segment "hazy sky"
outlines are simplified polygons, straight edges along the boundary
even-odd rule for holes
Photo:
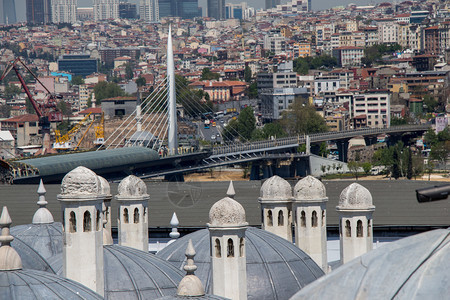
[[[312,0],[312,10],[319,10],[341,5],[345,5],[350,3],[354,3],[360,5],[364,5],[372,3],[382,2],[393,2],[390,0],[331,0]],[[18,21],[25,21],[26,17],[25,12],[25,0],[15,0],[16,5],[17,17]],[[227,3],[233,3],[248,2],[249,6],[253,7],[257,9],[264,8],[265,2],[264,0],[226,0]],[[78,0],[78,7],[85,7],[92,6],[92,0]],[[203,8],[205,14],[206,4],[207,0],[199,0],[199,6]],[[139,0],[130,0],[127,2],[139,4]],[[282,3],[286,3],[289,0],[282,0]]]

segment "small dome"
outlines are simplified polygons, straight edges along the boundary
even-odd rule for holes
[[[143,196],[148,196],[147,191],[147,187],[144,181],[141,179],[133,175],[130,175],[122,180],[119,185],[118,188],[118,196],[130,197]]]
[[[241,204],[234,200],[228,197],[225,197],[214,204],[211,208],[209,214],[209,226],[231,226],[246,225],[245,211]]]
[[[353,183],[347,187],[341,192],[339,202],[338,209],[373,209],[375,208],[372,203],[372,196],[368,189],[357,183]]]
[[[177,286],[183,277],[183,273],[171,264],[164,260],[154,255],[143,251],[127,247],[116,245],[103,245],[104,253],[104,265],[105,299],[156,299],[165,296],[177,295]],[[58,275],[62,275],[63,257],[62,252],[60,255],[52,257],[49,262]]]
[[[104,178],[100,176],[98,176],[98,178],[100,181],[100,188],[101,194],[109,196],[111,195],[110,188],[110,186],[107,180]]]
[[[309,175],[297,182],[294,188],[294,196],[295,200],[315,200],[326,199],[326,189],[323,183],[315,177]]]
[[[390,243],[367,253],[358,258],[346,263],[319,280],[309,285],[291,298],[292,300],[309,299],[429,299],[448,299],[449,295],[450,267],[450,229],[439,229],[407,237]]]
[[[80,166],[67,173],[64,177],[61,184],[61,195],[98,195],[100,192],[101,185],[100,181],[98,177],[94,172],[87,168],[82,166]]]
[[[104,298],[83,285],[74,281],[52,274],[45,272],[33,270],[17,270],[15,271],[0,271],[0,294],[2,299],[17,300],[27,299],[31,300],[52,299],[59,299],[63,300],[67,299],[92,300],[99,300]]]
[[[288,299],[298,291],[324,274],[320,267],[306,254],[292,243],[267,231],[248,226],[245,235],[245,239],[247,271],[247,289],[248,299]],[[201,279],[207,293],[212,293],[212,283],[210,247],[210,236],[208,228],[187,235],[175,241],[157,253],[158,257],[165,259],[181,270],[186,262],[185,251],[190,238],[196,251],[195,262],[197,268],[195,275]]]
[[[292,188],[290,184],[284,179],[276,175],[266,180],[262,185],[260,191],[260,200],[284,200],[284,201],[292,199]]]

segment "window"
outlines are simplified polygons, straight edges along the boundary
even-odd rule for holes
[[[89,211],[85,211],[83,219],[83,232],[90,232],[91,230],[91,216]]]
[[[268,210],[267,219],[267,226],[273,226],[273,220],[272,211],[270,210]]]
[[[96,217],[96,230],[99,231],[100,229],[100,212],[101,211],[97,210]]]
[[[357,222],[357,237],[363,237],[363,229],[362,222],[363,221],[359,220]]]
[[[318,222],[317,213],[316,211],[313,211],[311,218],[311,223],[312,227],[317,227],[318,225],[317,226]]]
[[[244,250],[245,245],[244,242],[244,238],[241,237],[240,240],[240,257],[244,257],[244,252],[245,248]]]
[[[74,211],[70,212],[69,225],[69,231],[73,233],[76,232],[77,232],[76,223],[76,216],[74,212],[72,212]]]
[[[227,244],[227,257],[234,257],[234,247],[233,240],[230,238],[229,237]]]
[[[278,214],[278,226],[284,226],[284,220],[283,211],[280,210]]]
[[[367,236],[370,237],[371,235],[372,227],[372,223],[370,218],[368,221],[367,234]]]
[[[140,209],[136,208],[134,210],[134,222],[135,224],[139,223],[139,210]]]
[[[301,214],[301,227],[306,227],[306,218],[305,211],[302,211]]]
[[[326,211],[322,210],[322,227],[324,227],[326,222],[325,221],[325,212]]]
[[[346,220],[345,230],[346,234],[346,237],[351,237],[351,225],[349,220]]]
[[[219,239],[215,239],[215,255],[217,258],[221,258],[221,248],[220,241]]]
[[[123,211],[123,219],[124,223],[129,223],[129,219],[128,210],[126,207]]]

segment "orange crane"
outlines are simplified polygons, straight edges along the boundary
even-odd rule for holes
[[[88,120],[91,113],[89,113],[71,129],[65,134],[61,136],[61,132],[59,130],[55,130],[55,143],[53,144],[53,148],[57,150],[71,150],[74,148],[71,141],[74,136],[80,131],[81,127],[85,125],[87,120]],[[91,124],[93,123],[92,121]]]

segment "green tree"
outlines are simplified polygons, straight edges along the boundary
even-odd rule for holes
[[[327,148],[327,144],[324,142],[322,142],[321,144],[320,142],[319,155],[323,157],[327,157],[327,156],[329,152]]]
[[[393,153],[393,159],[392,172],[392,176],[396,179],[397,179],[401,176],[400,165],[400,161],[399,154],[396,148]]]
[[[286,132],[291,135],[298,134],[309,134],[323,132],[329,131],[325,121],[323,117],[316,112],[315,107],[306,102],[301,98],[297,98],[289,109],[291,110],[287,110],[282,113],[281,125]]]
[[[133,79],[134,75],[133,69],[130,63],[127,63],[125,66],[125,78],[129,80]]]
[[[17,95],[21,93],[21,88],[17,87],[17,86],[12,84],[8,84],[5,88],[4,92],[4,96],[6,100],[10,100],[14,98]]]
[[[438,111],[437,110],[439,105],[439,101],[433,97],[428,94],[427,94],[422,97],[423,100],[423,104],[425,108],[425,111],[430,113]]]
[[[434,159],[445,165],[450,151],[450,141],[446,141],[448,142],[440,142],[432,146],[430,153],[430,158]]]
[[[250,99],[254,99],[258,97],[257,83],[255,82],[254,82],[250,84],[248,92],[248,95]]]
[[[36,112],[30,100],[28,99],[29,100],[25,102],[26,110],[27,113],[30,114],[35,114]]]
[[[238,135],[239,125],[239,123],[237,119],[229,121],[229,122],[224,128],[223,133],[222,131],[222,136],[225,142],[230,142],[234,140]]]
[[[408,149],[408,157],[407,172],[407,176],[406,174],[407,179],[411,180],[413,176],[413,166],[412,153],[411,149]]]
[[[70,106],[64,101],[62,100],[57,103],[57,109],[65,116],[70,116],[72,112]]]
[[[358,180],[358,173],[360,166],[359,162],[353,161],[351,161],[347,163],[347,166],[350,171],[355,177],[356,180]]]
[[[80,85],[85,83],[85,82],[82,76],[80,75],[79,75],[72,77],[72,79],[71,84],[74,85]]]
[[[202,80],[218,80],[220,78],[220,74],[219,73],[211,72],[209,68],[204,68],[202,71],[201,81]]]
[[[324,54],[322,55],[313,57],[309,56],[305,57],[300,57],[294,60],[293,63],[294,71],[300,74],[307,74],[310,69],[318,69],[323,68],[330,69],[337,66],[337,62],[336,58],[329,55]]]
[[[0,104],[0,118],[8,118],[10,117],[10,113],[11,109],[9,105],[4,104]]]
[[[126,94],[120,87],[120,86],[115,83],[111,82],[102,81],[95,85],[94,90],[94,92],[96,100],[96,104],[101,104],[101,101],[104,99],[122,96],[125,96]]]
[[[372,168],[372,166],[370,162],[363,162],[365,163],[361,163],[363,164],[361,165],[365,174],[365,175],[369,175]]]
[[[189,87],[189,81],[184,77],[179,75],[175,75],[176,79],[176,95],[177,103],[181,104],[184,108],[185,112],[188,116],[194,117],[198,117],[203,113],[213,111],[213,105],[209,98],[209,94],[201,90],[194,90]]]
[[[144,77],[140,76],[135,80],[137,81],[135,81],[138,87],[141,87],[146,85],[146,79]]]
[[[390,125],[393,126],[406,125],[408,124],[408,120],[405,118],[392,117],[391,120],[391,121]]]
[[[247,141],[251,139],[253,131],[255,130],[256,126],[256,121],[252,107],[251,108],[250,106],[245,108],[241,111],[237,120],[238,120],[238,130],[240,137],[241,137]]]
[[[245,82],[250,83],[252,78],[252,72],[249,66],[247,66],[249,65],[245,66],[244,73],[244,78]]]
[[[425,133],[424,138],[424,139],[426,143],[427,147],[431,147],[436,144],[437,144],[439,140],[438,137],[435,132],[436,131],[431,128]]]

